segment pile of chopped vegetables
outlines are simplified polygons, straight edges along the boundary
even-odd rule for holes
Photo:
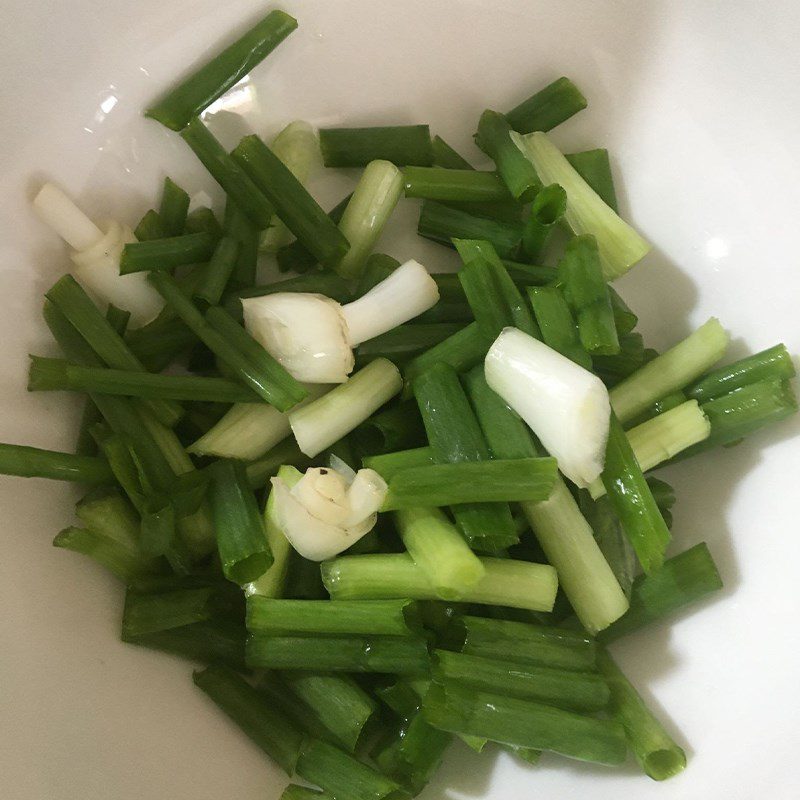
[[[252,134],[227,153],[200,117],[203,111],[279,45],[298,25],[291,16],[275,10],[148,110],[146,115],[178,133],[226,195],[225,213],[193,205],[184,189],[166,178],[160,202],[133,230],[120,221],[97,226],[56,186],[46,183],[33,202],[36,212],[69,246],[74,267],[47,292],[43,316],[64,358],[31,357],[29,390],[80,392],[87,398],[75,454],[0,444],[0,472],[78,482],[88,490],[75,509],[81,523],[57,534],[54,545],[91,556],[126,585],[122,639],[202,663],[193,681],[288,774],[319,788],[289,785],[283,800],[376,800],[414,796],[427,784],[454,737],[479,752],[492,743],[533,764],[545,750],[579,760],[618,766],[631,751],[647,775],[659,781],[684,770],[686,757],[615,664],[605,645],[684,609],[722,586],[705,543],[667,558],[675,493],[652,469],[738,441],[796,411],[792,362],[783,344],[721,367],[729,337],[715,318],[661,354],[645,346],[634,315],[610,284],[647,255],[649,243],[619,216],[607,151],[562,154],[547,132],[587,106],[575,84],[561,77],[504,114],[487,109],[477,121],[476,142],[494,167],[477,171],[425,125],[324,129],[293,122],[269,144]],[[407,255],[403,264],[376,250],[382,229],[402,198],[422,198],[417,233],[458,252],[459,272],[441,274]],[[326,213],[304,186],[320,160],[329,168],[364,168],[354,192]],[[259,262],[274,256],[286,279],[259,284]]]

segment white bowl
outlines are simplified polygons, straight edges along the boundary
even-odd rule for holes
[[[655,245],[653,253],[619,284],[651,345],[664,348],[713,314],[733,333],[732,357],[782,341],[799,351],[797,233],[800,182],[799,5],[791,0],[756,3],[606,2],[507,0],[344,0],[287,2],[301,28],[261,67],[230,109],[244,112],[258,133],[271,133],[297,117],[320,125],[425,122],[463,152],[477,159],[470,135],[483,108],[507,109],[536,88],[564,73],[577,81],[591,106],[553,134],[566,150],[609,147],[624,213]],[[726,582],[724,593],[679,622],[642,632],[616,647],[623,667],[687,750],[690,765],[683,775],[657,786],[632,766],[614,771],[547,757],[535,768],[454,747],[425,797],[554,798],[701,800],[799,797],[796,769],[800,658],[797,512],[794,508],[800,462],[796,419],[733,449],[704,456],[667,472],[678,493],[673,550],[707,541]],[[64,249],[34,218],[27,201],[45,177],[64,185],[95,215],[133,222],[153,203],[165,172],[191,190],[214,189],[179,138],[139,115],[144,106],[207,51],[264,11],[257,2],[76,0],[5,0],[0,97],[3,113],[0,159],[2,350],[0,440],[67,449],[73,445],[80,404],[68,396],[25,393],[27,352],[54,352],[40,313],[43,291],[69,267]],[[76,492],[69,486],[8,478],[0,481],[4,518],[0,567],[0,778],[6,800],[276,798],[286,779],[193,687],[188,663],[118,642],[122,588],[87,559],[51,548],[53,534],[69,523]],[[440,267],[453,261],[449,252],[411,236],[416,204],[407,202],[381,248]],[[331,183],[319,188],[325,203],[342,190]]]

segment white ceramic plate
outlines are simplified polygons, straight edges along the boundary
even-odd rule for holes
[[[649,343],[663,348],[714,314],[733,332],[732,357],[782,341],[798,353],[797,213],[800,208],[800,95],[799,6],[796,2],[545,2],[541,0],[338,0],[287,1],[301,26],[227,108],[246,114],[257,132],[270,134],[295,117],[321,124],[427,122],[457,148],[477,158],[469,136],[483,107],[504,109],[562,73],[575,79],[591,106],[553,134],[567,151],[603,145],[611,150],[623,211],[654,244],[654,252],[618,286],[638,314]],[[727,586],[713,603],[678,623],[644,632],[616,648],[623,666],[688,751],[689,768],[664,786],[651,783],[633,766],[613,772],[548,756],[531,769],[502,756],[479,758],[455,746],[425,797],[665,800],[792,800],[800,795],[796,769],[800,659],[796,484],[800,463],[796,420],[730,451],[715,453],[668,471],[678,493],[674,551],[707,540]],[[143,107],[206,50],[264,12],[261,2],[196,0],[6,1],[0,65],[0,220],[0,343],[0,440],[69,449],[75,434],[79,404],[61,395],[26,394],[26,353],[53,351],[39,314],[44,290],[68,267],[64,249],[36,222],[26,202],[42,179],[54,179],[76,194],[92,214],[134,222],[153,202],[165,171],[192,190],[211,186],[178,137],[139,117]],[[69,522],[74,489],[41,481],[2,479],[0,585],[0,791],[5,800],[128,800],[143,798],[258,800],[277,797],[285,778],[196,690],[187,663],[118,642],[122,589],[87,559],[51,548],[52,536]],[[381,245],[392,254],[440,266],[451,262],[448,252],[409,235],[417,209],[408,202]],[[342,190],[331,183],[318,190],[326,203]]]

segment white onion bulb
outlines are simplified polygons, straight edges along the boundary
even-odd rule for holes
[[[386,482],[373,470],[360,470],[350,483],[348,476],[330,468],[310,468],[291,490],[279,477],[272,480],[277,521],[285,536],[300,555],[310,560],[320,561],[333,557],[350,547],[372,529],[377,519],[377,512],[384,500],[387,490]]]
[[[258,297],[242,299],[245,326],[249,333],[299,381],[311,383],[343,383],[353,369],[354,357],[347,340],[346,323],[338,303],[320,294],[292,293],[277,293]]]
[[[349,342],[352,347],[397,327],[432,308],[439,300],[438,286],[425,267],[412,259],[399,266],[396,270],[360,298],[344,306],[343,311],[348,326]]]
[[[416,261],[410,260],[396,269],[392,274],[359,299],[344,306],[322,295],[306,293],[278,293],[242,300],[245,326],[252,336],[298,380],[311,383],[343,383],[354,367],[353,346],[388,331],[426,311],[439,301],[438,286],[425,268]]]
[[[75,250],[71,256],[75,268],[74,273],[77,280],[96,301],[110,303],[131,313],[131,324],[136,327],[151,321],[163,307],[164,301],[155,289],[148,283],[146,273],[119,274],[119,262],[124,244],[136,242],[136,238],[128,227],[114,221],[106,223],[102,229],[93,223],[61,189],[47,182],[34,198],[33,205],[39,217]]]
[[[561,472],[579,487],[586,488],[599,476],[603,469],[610,417],[608,390],[599,378],[541,342],[516,328],[506,328],[495,341],[485,358],[485,374],[488,385],[504,399],[527,423],[551,455],[556,458]]]

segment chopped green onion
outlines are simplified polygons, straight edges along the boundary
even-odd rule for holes
[[[159,218],[165,230],[164,237],[173,237],[180,236],[184,231],[190,201],[189,194],[168,177],[164,180],[159,213]]]
[[[122,624],[122,633],[123,639],[183,626],[189,624],[208,620],[210,616],[210,603],[213,592],[211,587],[184,589],[151,594],[137,592],[130,589],[126,592]]]
[[[424,429],[416,405],[411,401],[405,401],[389,407],[372,416],[354,430],[350,440],[362,456],[396,451],[400,448],[407,448],[414,445],[422,444],[425,440]]]
[[[464,265],[458,276],[476,320],[488,337],[496,338],[505,327],[512,326],[534,337],[538,337],[540,332],[528,305],[492,246],[489,242],[454,238],[453,242]]]
[[[159,314],[162,304],[142,276],[119,277],[119,260],[124,244],[134,240],[133,234],[128,227],[114,221],[107,222],[102,232],[75,204],[67,195],[51,183],[47,183],[40,190],[33,200],[33,206],[39,217],[64,239],[75,250],[71,254],[75,275],[100,300],[112,303],[131,311],[135,324],[141,325],[149,321]]]
[[[247,484],[243,467],[231,461],[219,461],[212,466],[211,502],[218,548],[224,574],[230,580],[241,585],[256,580],[271,566],[272,559],[263,524],[253,495]]]
[[[460,239],[488,241],[494,248],[500,257],[512,259],[518,254],[521,245],[523,230],[522,223],[504,222],[477,216],[462,210],[450,207],[432,200],[425,200],[422,204],[417,230],[419,235],[451,247],[453,239]]]
[[[273,10],[233,43],[210,59],[170,91],[159,101],[145,112],[147,116],[176,131],[180,131],[197,115],[242,79],[281,43],[297,26],[297,20],[280,10]]]
[[[594,640],[585,634],[575,631],[508,620],[465,616],[454,619],[445,633],[446,646],[464,653],[485,658],[502,659],[524,665],[537,666],[570,672],[590,672],[596,669],[596,646]]]
[[[502,179],[496,173],[478,171],[471,169],[449,169],[438,167],[405,167],[403,171],[404,191],[406,197],[422,198],[446,202],[509,202],[513,199]]]
[[[620,218],[600,197],[579,174],[549,139],[545,133],[537,132],[524,137],[514,134],[516,143],[532,162],[543,182],[560,184],[567,193],[567,207],[564,218],[576,235],[592,234],[596,237],[605,279],[612,280],[625,273],[649,252],[650,246],[634,229]]]
[[[232,198],[228,197],[225,208],[224,223],[224,229],[225,235],[235,240],[239,244],[236,260],[230,280],[231,286],[235,288],[247,288],[252,286],[256,281],[258,266],[258,251],[261,233],[260,229]]]
[[[130,446],[136,454],[137,465],[147,477],[151,486],[160,490],[168,490],[174,481],[175,474],[154,439],[146,429],[142,430],[142,419],[128,399],[94,395],[92,400],[118,436],[125,442],[124,447]],[[83,364],[98,365],[102,363],[97,355],[63,313],[55,304],[48,300],[45,304],[43,314],[46,322],[58,344],[68,357]]]
[[[225,236],[217,241],[214,251],[208,263],[200,268],[201,276],[198,283],[193,292],[193,299],[211,305],[219,304],[235,268],[240,250],[240,244],[233,237]]]
[[[547,346],[560,353],[585,369],[591,370],[592,360],[581,343],[575,321],[560,288],[553,286],[528,287],[528,295],[544,342]]]
[[[442,202],[451,209],[469,214],[470,216],[512,224],[517,224],[521,222],[524,206],[512,199],[501,202],[472,201],[464,202],[448,200]]]
[[[381,511],[413,509],[420,506],[452,506],[464,504],[515,502],[538,502],[548,499],[557,473],[556,460],[551,458],[525,458],[509,460],[462,461],[457,463],[441,463],[407,469],[397,473],[389,482],[389,489]],[[459,509],[454,509],[456,520],[461,520]]]
[[[381,742],[379,752],[370,753],[378,767],[385,773],[405,786],[415,795],[422,791],[430,780],[440,764],[446,749],[452,740],[452,736],[429,725],[420,711],[415,711],[389,739]]]
[[[549,561],[557,570],[560,584],[579,618],[589,632],[596,633],[607,627],[628,611],[628,602],[614,574],[595,540],[591,529],[563,480],[558,479],[548,499],[540,503],[524,503],[523,511]]]
[[[424,699],[423,712],[428,722],[436,727],[454,732],[484,737],[497,742],[555,752],[579,760],[612,765],[619,765],[625,760],[627,749],[623,727],[614,721],[597,719],[528,700],[517,699],[501,694],[478,691],[449,681],[442,685],[434,683]]]
[[[441,362],[435,364],[415,379],[412,388],[417,401],[429,441],[437,461],[450,463],[488,461],[490,454],[477,420],[455,372],[452,368]],[[468,545],[489,549],[501,549],[517,542],[518,538],[507,503],[492,504],[465,502],[452,510]],[[436,504],[419,500],[420,506]]]
[[[587,106],[587,101],[578,88],[567,77],[561,77],[529,97],[504,115],[515,131],[526,133],[534,131],[548,131],[565,121]]]
[[[292,232],[316,258],[322,265],[336,266],[348,250],[348,241],[345,237],[285,164],[255,135],[244,137],[231,155],[269,200],[280,218]]]
[[[368,672],[402,674],[426,674],[429,667],[428,653],[424,640],[406,636],[368,636],[362,637],[349,635],[323,636],[291,636],[254,633],[248,638],[246,646],[246,662],[250,668],[292,670],[308,669],[340,672]]]
[[[313,172],[322,164],[318,137],[313,127],[306,122],[299,120],[289,124],[275,136],[270,145],[270,149],[287,167],[302,185],[306,185]],[[270,228],[261,234],[260,249],[267,252],[274,253],[291,241],[290,231],[282,220],[277,220]]]
[[[262,673],[261,677],[256,683],[256,687],[260,694],[267,698],[276,710],[285,715],[307,737],[315,737],[341,745],[323,723],[318,714],[294,692],[286,685],[281,673],[271,671]]]
[[[432,138],[433,164],[438,167],[461,170],[474,168],[441,137],[437,135]]]
[[[402,174],[395,165],[386,160],[373,160],[367,165],[339,221],[339,229],[349,243],[350,248],[335,267],[338,273],[348,279],[356,278],[361,274],[365,263],[402,194],[403,184]]]
[[[251,632],[273,635],[303,635],[309,633],[317,633],[325,635],[340,634],[352,634],[406,636],[416,635],[420,631],[414,621],[416,613],[415,605],[410,600],[338,601],[328,601],[273,599],[260,596],[250,596],[247,602],[246,625]]]
[[[232,295],[227,296],[229,301],[233,298],[242,299],[253,297],[259,297],[280,292],[292,292],[321,294],[343,304],[353,301],[353,295],[346,281],[338,275],[328,272],[319,272],[306,275],[301,275],[266,285],[258,285],[239,290]],[[230,307],[227,301],[226,306]]]
[[[195,454],[238,459],[248,461],[258,458],[266,453],[291,434],[291,429],[287,415],[266,404],[234,404],[220,420],[201,437],[187,448],[188,452]]]
[[[609,689],[602,677],[595,673],[567,671],[545,667],[525,666],[516,661],[495,659],[438,649],[434,654],[432,674],[435,681],[439,683],[455,682],[479,691],[494,692],[522,699],[536,701],[575,711],[592,712],[603,710],[609,702]]]
[[[616,191],[611,170],[608,150],[603,147],[591,150],[570,154],[565,154],[566,159],[586,182],[614,212],[619,213]]]
[[[698,400],[701,404],[715,399],[735,390],[756,382],[772,380],[787,381],[795,376],[795,369],[791,357],[783,343],[772,347],[724,366],[706,375],[685,390],[686,396]]]
[[[126,584],[143,575],[154,572],[158,569],[157,562],[145,557],[141,552],[126,545],[118,539],[90,529],[75,527],[68,527],[60,532],[52,542],[55,547],[66,549],[89,556],[111,572]]]
[[[476,143],[495,163],[499,174],[511,194],[517,202],[526,203],[532,201],[542,186],[535,168],[515,144],[511,137],[512,127],[503,115],[491,110],[485,110],[480,118],[477,133],[475,137]]]
[[[539,454],[534,444],[530,430],[516,413],[509,408],[505,403],[487,384],[482,366],[477,366],[464,377],[465,387],[492,458],[503,459],[536,458]]]
[[[280,527],[275,507],[276,503],[275,493],[270,490],[263,516],[266,538],[273,557],[273,563],[260,577],[244,586],[245,597],[256,595],[269,598],[280,598],[284,593],[292,548]],[[302,477],[302,474],[294,467],[282,464],[277,471],[277,475],[291,490]],[[250,478],[250,466],[246,476]]]
[[[577,236],[569,242],[559,265],[559,274],[563,283],[563,291],[568,301],[575,311],[581,343],[591,355],[614,355],[621,351],[609,291],[603,276],[596,239],[592,235]]]
[[[363,167],[375,160],[386,160],[400,167],[411,165],[429,166],[434,162],[430,134],[428,125],[408,125],[402,126],[367,127],[361,128],[325,128],[319,130],[320,146],[325,167]]]
[[[354,752],[368,724],[373,718],[377,709],[377,702],[349,676],[322,672],[297,671],[281,673],[281,682],[311,710],[336,742],[350,752]]]
[[[142,363],[144,367],[153,372],[159,372],[174,361],[176,357],[197,343],[197,337],[181,320],[176,318],[143,327],[127,333],[126,342],[133,353]]]
[[[627,431],[626,434],[634,456],[640,467],[642,472],[646,472],[690,447],[708,438],[712,430],[711,424],[696,400],[689,400]],[[599,478],[589,488],[594,500],[606,493],[605,487]]]
[[[380,358],[373,361],[355,374],[344,383],[336,387],[322,397],[290,412],[289,419],[292,430],[303,453],[312,458],[348,434],[402,389],[402,380],[396,367],[389,361]]]
[[[611,405],[620,421],[624,423],[646,410],[651,404],[670,393],[682,389],[705,372],[724,355],[730,338],[717,319],[711,318],[688,337],[648,363],[612,389],[610,393]]]
[[[246,632],[241,624],[225,620],[212,620],[135,636],[127,636],[123,633],[122,640],[128,643],[170,653],[194,661],[206,664],[226,664],[235,668],[244,669],[244,651]]]
[[[620,345],[620,353],[612,356],[594,355],[593,360],[593,369],[609,388],[613,388],[635,372],[658,356],[657,351],[644,347],[643,336],[635,331],[624,335],[618,336]],[[640,414],[625,423],[628,426],[633,419],[640,419]]]
[[[438,323],[461,323],[460,327],[463,327],[473,320],[473,315],[469,306],[464,299],[455,301],[441,300],[436,305],[418,317],[416,322],[421,324]],[[440,283],[439,276],[433,275],[434,279],[438,284]]]
[[[207,207],[200,207],[188,213],[183,232],[188,233],[206,232],[211,234],[216,239],[222,238],[223,233],[222,229],[213,211]]]
[[[194,117],[181,132],[182,137],[228,196],[259,230],[265,229],[269,226],[274,210],[271,204],[240,166],[227,152],[201,121]]]
[[[141,242],[164,238],[168,235],[165,227],[157,211],[150,209],[142,218],[134,230],[134,236],[137,241]]]
[[[475,584],[483,577],[485,570],[479,559],[469,548],[458,530],[439,509],[431,507],[409,507],[396,513],[395,518],[397,529],[403,542],[414,561],[425,573],[428,579],[433,585],[438,596],[448,599],[458,599],[464,591]]]
[[[717,568],[705,543],[701,543],[665,561],[661,569],[650,575],[643,575],[636,578],[631,591],[631,607],[627,614],[598,636],[599,640],[605,643],[611,642],[653,623],[672,616],[686,606],[722,588],[723,584]]]
[[[29,391],[67,390],[153,399],[227,403],[237,402],[248,403],[259,403],[263,401],[255,393],[239,384],[221,378],[155,374],[151,373],[78,366],[60,359],[51,359],[32,356],[28,387]]]
[[[103,423],[98,423],[91,431],[101,451],[108,461],[115,478],[134,507],[139,511],[144,510],[145,506],[144,494],[139,473],[131,448],[127,447],[122,438],[116,434],[112,434],[109,428]]]
[[[400,679],[387,685],[380,685],[374,689],[374,694],[399,717],[407,719],[411,717],[419,710],[421,703],[421,698],[412,685],[412,681],[407,679]],[[414,682],[425,683],[425,691],[427,691],[428,682],[417,678]]]
[[[623,528],[633,547],[645,573],[650,574],[662,566],[666,548],[670,540],[669,531],[650,491],[627,436],[616,416],[612,413],[602,479],[612,505],[622,524]]]
[[[440,295],[440,302],[445,302],[451,304],[455,304],[459,303],[466,304],[466,296],[457,273],[435,273],[432,276],[437,285]],[[471,319],[471,311],[468,310],[468,315]]]
[[[333,599],[384,599],[405,597],[422,600],[438,599],[434,586],[407,553],[343,556],[322,564],[322,576],[324,584]],[[557,582],[555,570],[548,565],[505,559],[483,557],[484,577],[462,595],[462,602],[504,606],[540,611],[551,611],[554,602]]]
[[[175,509],[169,502],[158,501],[146,503],[142,512],[140,547],[147,556],[156,557],[167,553],[175,537],[176,530]]]
[[[401,325],[385,333],[371,339],[358,346],[357,357],[375,357],[380,356],[391,359],[418,355],[439,344],[460,331],[465,327],[463,323],[440,322],[436,323],[416,323]]]
[[[598,654],[598,666],[610,689],[611,699],[610,712],[613,718],[623,726],[628,742],[644,772],[654,780],[661,781],[675,776],[686,768],[686,754],[674,741],[606,651],[601,649]]]
[[[103,362],[114,369],[144,372],[144,366],[132,352],[122,337],[100,312],[80,285],[69,275],[65,275],[46,293],[46,297],[62,314]],[[171,402],[157,401],[147,405],[163,423],[174,426],[182,414],[181,406]]]
[[[295,241],[277,251],[276,258],[280,272],[293,271],[299,273],[305,273],[312,269],[317,263],[316,259],[305,247],[301,242]],[[328,212],[331,221],[337,224],[341,221],[342,216],[353,194],[349,194]]]
[[[98,457],[56,452],[27,446],[8,444],[0,444],[0,474],[28,477],[37,477],[78,482],[93,485],[111,484],[115,478],[106,460]]]
[[[476,322],[473,322],[422,353],[407,364],[404,371],[404,376],[407,387],[412,387],[417,378],[435,365],[441,363],[449,366],[457,372],[463,372],[473,367],[482,361],[491,343]]]
[[[134,549],[138,546],[139,538],[139,519],[135,511],[123,496],[116,490],[103,489],[90,492],[76,504],[75,512],[77,517],[90,529],[116,539]]]
[[[556,282],[558,278],[558,273],[556,268],[517,262],[506,260],[502,260],[506,270],[515,282],[521,286],[544,286]]]
[[[632,332],[638,323],[638,317],[631,310],[613,287],[609,285],[608,289],[616,326],[619,337],[622,337]]]
[[[606,627],[626,611],[628,604],[587,523],[563,480],[558,476],[550,495],[544,502],[523,504],[522,509],[549,561],[557,570],[561,587],[587,630],[596,631]],[[466,383],[470,398],[492,454],[496,458],[524,458],[538,455],[529,430],[521,420],[488,385],[482,369],[477,368],[468,374]]]
[[[436,463],[434,452],[429,446],[366,457],[363,462],[365,468],[373,469],[381,475],[387,483],[398,473],[407,469]]]
[[[531,261],[536,261],[541,257],[546,248],[552,233],[560,222],[566,210],[567,201],[566,194],[563,188],[556,183],[542,188],[535,196],[524,228],[522,243],[525,256]]]
[[[303,742],[303,737],[300,731],[262,695],[233,670],[222,666],[212,666],[193,674],[195,684],[209,696],[243,731],[253,741],[283,769],[290,775],[294,773]]]
[[[711,422],[711,432],[708,438],[686,449],[677,456],[681,459],[718,446],[730,445],[767,425],[784,419],[797,412],[797,401],[790,383],[786,381],[766,380],[748,385],[702,404],[701,409]]]
[[[307,781],[320,787],[334,798],[347,798],[347,800],[401,800],[406,796],[398,784],[336,747],[315,739],[308,739],[302,748],[297,765],[297,774]]]

